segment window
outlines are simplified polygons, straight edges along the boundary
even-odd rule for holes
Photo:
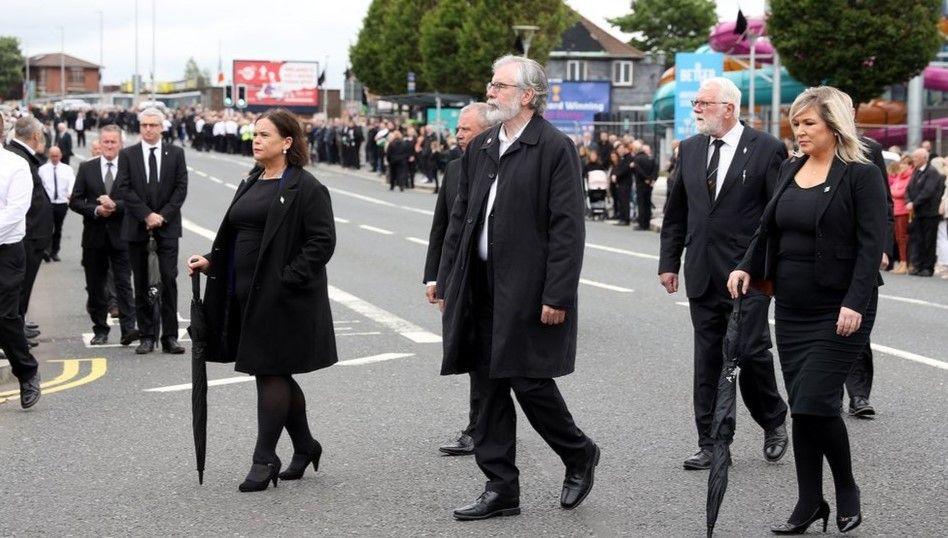
[[[83,68],[79,67],[71,67],[69,70],[69,79],[68,77],[69,84],[74,85],[76,84],[80,85],[84,84],[84,72]]]
[[[567,60],[567,80],[574,81],[581,81],[587,79],[587,62],[583,60]]]
[[[612,65],[613,69],[612,74],[612,81],[614,85],[621,86],[631,86],[633,83],[633,61],[615,61]]]

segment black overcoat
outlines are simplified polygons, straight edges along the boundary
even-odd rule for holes
[[[335,245],[334,219],[328,190],[308,172],[293,165],[287,169],[283,184],[269,209],[250,292],[240,320],[227,319],[234,311],[229,292],[230,259],[235,234],[228,222],[229,208],[223,219],[208,258],[210,262],[205,297],[205,311],[209,329],[208,360],[214,362],[236,362],[236,371],[262,375],[282,375],[308,372],[329,366],[338,361],[328,291],[326,265],[332,256]],[[234,198],[235,202],[263,172],[258,167],[240,184]],[[239,327],[239,335],[227,334],[234,326]]]
[[[473,368],[477,350],[466,344],[472,331],[469,300],[471,291],[470,257],[475,256],[481,218],[494,177],[499,181],[489,227],[494,299],[490,374],[492,378],[520,377],[551,378],[571,373],[574,369],[577,335],[577,292],[583,256],[585,232],[583,191],[580,161],[573,141],[540,116],[534,116],[503,156],[499,155],[499,126],[486,131],[472,140],[461,161],[458,192],[452,211],[438,276],[438,296],[445,299],[443,318],[443,375],[469,372]],[[543,325],[540,320],[543,304],[567,310],[565,323],[554,326]]]

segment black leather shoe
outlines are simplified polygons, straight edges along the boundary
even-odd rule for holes
[[[789,439],[785,425],[783,424],[776,428],[766,431],[764,440],[763,453],[767,462],[778,462],[785,454]]]
[[[36,322],[27,321],[24,326],[28,329],[34,329],[34,330],[39,328],[39,326]]]
[[[515,498],[503,497],[498,493],[490,491],[485,491],[477,500],[470,504],[454,510],[453,515],[455,519],[463,521],[487,519],[487,518],[519,515],[521,512],[519,505],[519,498]]]
[[[127,333],[123,334],[121,338],[120,342],[122,346],[128,346],[133,342],[140,339],[141,335],[139,330],[133,329]]]
[[[253,463],[247,476],[238,488],[240,492],[254,492],[266,490],[271,481],[274,487],[278,486],[279,472],[281,463],[278,458],[277,461],[265,463]]]
[[[453,456],[466,455],[472,455],[474,452],[474,446],[473,439],[469,435],[462,433],[456,441],[440,446],[439,451],[447,455]]]
[[[923,271],[918,271],[912,274],[915,276],[924,277],[932,277],[933,275],[933,271],[929,270],[921,270]]]
[[[322,452],[322,448],[319,442],[314,439],[314,445],[310,452],[304,454],[294,453],[291,462],[285,471],[279,473],[279,478],[283,480],[298,480],[302,477],[307,466],[312,463],[314,469],[314,473],[318,471],[318,467]]]
[[[600,457],[600,450],[598,446],[594,445],[594,454],[588,459],[584,468],[573,471],[568,471],[563,484],[563,488],[561,494],[561,506],[565,509],[573,509],[580,505],[587,496],[593,487],[595,467],[598,465]]]
[[[685,460],[682,467],[686,470],[706,470],[710,468],[712,456],[710,450],[706,449],[701,449],[692,456]]]
[[[31,348],[37,347],[39,345],[38,342],[37,342],[33,340],[28,340],[28,346]]]
[[[58,254],[50,254],[50,259],[54,262],[60,262],[61,260]]]
[[[141,355],[151,353],[153,352],[155,347],[154,340],[151,338],[143,337],[134,352]]]
[[[805,534],[813,522],[823,519],[823,531],[825,534],[830,511],[828,503],[824,500],[809,519],[799,523],[788,521],[785,523],[771,527],[771,533],[781,535],[794,535]]]
[[[876,413],[872,405],[870,404],[868,398],[858,396],[851,399],[849,410],[849,414],[857,418],[870,419],[874,418]]]
[[[176,338],[172,337],[163,337],[161,346],[164,353],[173,354],[182,354],[185,352],[185,348],[181,346],[178,342]]]
[[[108,343],[108,335],[103,334],[99,334],[92,337],[89,343],[90,346],[104,345]]]
[[[20,399],[22,409],[27,409],[35,405],[41,397],[41,381],[39,373],[37,371],[33,376],[25,381],[20,381]]]
[[[25,327],[24,332],[27,339],[34,339],[41,335],[41,331],[37,329],[31,329],[27,327]]]

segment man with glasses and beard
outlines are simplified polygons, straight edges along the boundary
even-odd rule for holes
[[[758,226],[764,208],[774,192],[780,166],[787,157],[785,146],[774,137],[739,122],[741,91],[727,78],[716,77],[704,80],[693,102],[693,114],[700,133],[681,142],[676,177],[667,199],[662,229],[659,271],[660,282],[669,294],[677,292],[681,253],[686,246],[685,278],[694,332],[694,405],[699,451],[683,462],[686,470],[701,470],[710,468],[712,444],[711,428],[719,378],[723,365],[723,341],[733,304],[726,287],[728,276],[741,260]],[[739,376],[740,391],[752,417],[765,430],[763,454],[767,461],[776,463],[784,454],[789,440],[785,426],[787,407],[777,391],[768,321],[769,295],[752,289],[743,301],[744,323],[759,338],[750,345]]]
[[[580,160],[572,140],[543,118],[549,83],[541,65],[524,57],[504,56],[493,64],[493,79],[487,86],[490,122],[502,123],[472,139],[461,161],[458,194],[453,207],[438,276],[437,297],[444,301],[442,375],[469,373],[481,400],[473,435],[475,460],[488,479],[485,491],[472,503],[453,511],[457,520],[472,520],[520,514],[519,472],[515,464],[516,412],[510,393],[512,389],[531,424],[567,467],[559,504],[566,509],[576,508],[591,491],[600,448],[576,426],[553,378],[573,372],[577,337],[577,294],[584,248],[584,204]]]

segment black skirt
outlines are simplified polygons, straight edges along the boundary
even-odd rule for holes
[[[777,265],[775,288],[775,337],[790,407],[791,413],[824,416],[838,416],[842,411],[843,387],[848,374],[860,355],[869,343],[869,337],[875,318],[878,296],[877,289],[873,294],[858,331],[849,337],[836,335],[836,325],[845,291],[826,288],[816,285],[813,261],[780,259]]]

